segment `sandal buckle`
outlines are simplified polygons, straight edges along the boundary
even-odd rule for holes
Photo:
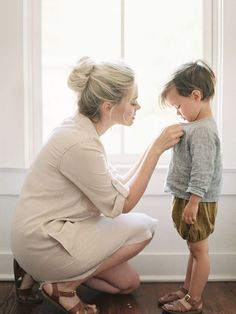
[[[186,294],[184,298],[187,302],[191,299],[191,296],[188,294]]]

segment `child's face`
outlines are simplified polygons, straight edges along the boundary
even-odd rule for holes
[[[166,99],[167,103],[173,107],[175,107],[177,111],[177,115],[180,115],[183,119],[189,121],[187,122],[191,122],[197,120],[199,116],[199,114],[201,110],[201,94],[198,90],[194,90],[189,96],[181,96],[178,92],[174,86],[173,88],[171,88],[167,95]]]

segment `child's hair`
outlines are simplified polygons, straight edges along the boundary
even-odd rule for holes
[[[181,66],[173,75],[172,79],[166,83],[160,97],[160,101],[162,105],[166,105],[166,99],[167,95],[172,88],[175,87],[179,94],[186,97],[190,95],[193,90],[198,90],[201,92],[202,96],[201,100],[208,100],[214,96],[215,90],[215,84],[216,80],[215,75],[211,68],[202,60],[198,60],[194,62],[187,63]]]

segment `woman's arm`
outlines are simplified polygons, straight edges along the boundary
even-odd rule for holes
[[[131,169],[129,169],[127,173],[123,175],[122,179],[122,183],[126,184],[136,173],[138,169],[142,163],[145,157],[146,156],[149,149],[149,146],[145,151],[139,158],[135,164],[136,165],[133,165]]]
[[[123,213],[129,212],[137,203],[140,199],[144,193],[149,182],[153,172],[160,157],[163,152],[174,145],[179,142],[180,138],[183,134],[183,127],[179,125],[174,125],[166,128],[154,142],[150,146],[140,162],[139,167],[138,166],[135,173],[127,183],[130,189],[129,194],[124,204]]]

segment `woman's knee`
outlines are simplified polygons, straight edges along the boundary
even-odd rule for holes
[[[138,288],[140,284],[140,279],[139,275],[135,272],[133,272],[131,276],[122,282],[120,283],[119,287],[120,291],[119,293],[127,294]]]
[[[133,273],[132,279],[130,285],[130,289],[134,290],[139,287],[140,283],[140,278],[138,274],[139,273],[134,272],[136,273]]]

